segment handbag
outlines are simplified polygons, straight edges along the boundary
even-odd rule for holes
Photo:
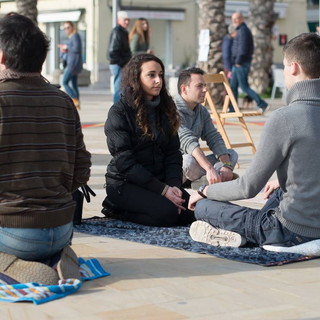
[[[83,207],[83,203],[84,197],[89,204],[91,200],[90,195],[95,196],[96,196],[95,192],[87,185],[83,185],[72,194],[73,199],[76,203],[76,205],[74,213],[73,224],[76,225],[80,225],[82,220]]]

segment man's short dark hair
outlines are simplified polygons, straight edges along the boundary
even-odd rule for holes
[[[293,38],[284,46],[283,51],[284,56],[288,62],[297,62],[301,67],[306,75],[311,79],[315,79],[320,77],[320,36],[315,33],[303,33]]]
[[[201,69],[196,67],[192,67],[184,70],[179,74],[179,76],[177,85],[178,93],[181,94],[181,86],[182,84],[187,85],[189,85],[191,80],[191,75],[194,74],[198,74],[203,75],[206,73]]]
[[[0,20],[0,48],[3,52],[5,61],[4,63],[7,68],[13,71],[20,72],[41,72],[42,66],[46,58],[50,43],[45,34],[27,17],[17,14],[8,15],[1,19]]]

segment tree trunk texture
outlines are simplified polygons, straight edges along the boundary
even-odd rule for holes
[[[271,73],[271,66],[273,62],[272,32],[273,27],[277,17],[277,15],[274,11],[274,6],[275,0],[251,0],[249,3],[249,18],[248,25],[253,35],[254,41],[254,52],[249,79],[250,86],[258,93],[264,92],[270,85]]]
[[[198,61],[197,65],[201,68],[207,73],[217,73],[223,70],[223,64],[221,47],[223,38],[226,33],[226,28],[224,10],[225,12],[225,0],[199,0],[199,33],[201,29],[210,29],[210,45],[208,57],[208,61],[204,62]],[[221,106],[223,101],[223,94],[224,90],[223,85],[209,88],[210,92],[215,103],[219,106]]]
[[[37,25],[37,17],[38,13],[37,6],[37,0],[16,0],[17,13],[18,13],[29,18]]]

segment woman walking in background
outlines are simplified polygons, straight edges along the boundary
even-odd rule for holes
[[[135,21],[134,25],[129,34],[130,48],[133,56],[134,55],[141,53],[154,53],[149,49],[150,41],[150,29],[148,20],[144,18],[140,18]]]
[[[66,65],[64,70],[63,81],[63,85],[67,93],[72,99],[75,105],[78,110],[80,109],[79,92],[78,87],[78,76],[81,71],[83,66],[82,51],[82,47],[80,35],[76,31],[74,24],[70,21],[64,22],[64,30],[68,37],[68,40],[66,44],[59,44],[58,47],[60,48],[61,54],[64,58]]]

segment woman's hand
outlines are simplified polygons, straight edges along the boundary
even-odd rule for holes
[[[169,187],[164,196],[176,205],[178,209],[178,212],[180,215],[181,211],[182,210],[186,210],[182,205],[185,201],[182,197],[182,192],[179,188],[175,187]]]
[[[270,195],[274,192],[274,190],[278,189],[280,187],[278,179],[274,179],[276,180],[269,181],[266,185],[263,193],[263,197],[264,199],[268,199]]]

